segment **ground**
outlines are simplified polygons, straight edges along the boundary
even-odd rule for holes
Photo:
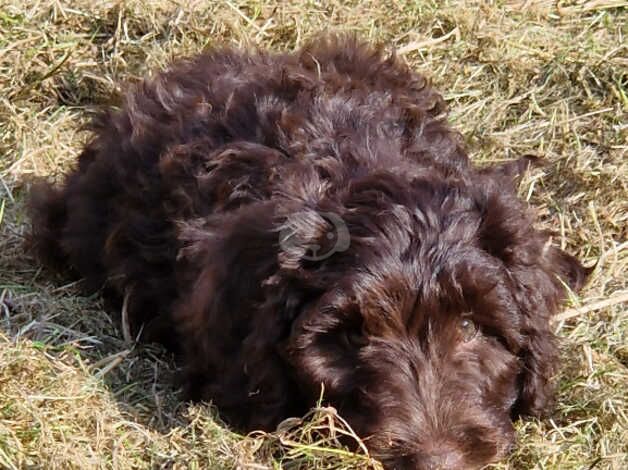
[[[562,344],[563,367],[558,378],[558,404],[550,420],[518,422],[519,448],[499,469],[628,469],[628,383],[627,246],[627,116],[628,106],[627,2],[611,0],[569,1],[327,1],[178,1],[0,0],[0,468],[94,469],[167,468],[328,469],[380,468],[364,451],[354,455],[341,447],[334,437],[350,431],[332,409],[316,408],[306,419],[286,421],[277,433],[240,436],[225,429],[209,406],[182,404],[172,380],[176,370],[171,357],[156,346],[127,346],[97,296],[83,297],[76,286],[42,268],[24,248],[23,239],[28,227],[24,206],[29,184],[36,175],[57,179],[70,167],[87,135],[81,129],[95,109],[112,102],[123,85],[162,67],[174,57],[224,42],[246,47],[256,45],[288,51],[322,31],[351,31],[394,50],[417,70],[427,74],[449,103],[452,123],[463,133],[474,161],[487,164],[529,153],[545,157],[546,166],[533,172],[522,182],[521,193],[536,209],[544,225],[556,232],[555,242],[596,268],[584,292],[571,298],[555,325]]]

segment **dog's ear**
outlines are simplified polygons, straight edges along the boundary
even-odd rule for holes
[[[518,353],[522,367],[519,382],[520,387],[518,400],[513,409],[513,415],[543,416],[552,406],[554,390],[553,381],[558,365],[558,355],[557,340],[552,330],[550,319],[559,307],[566,294],[564,287],[556,275],[541,256],[535,260],[533,253],[520,253],[533,248],[520,246],[518,256],[513,259],[508,267],[511,277],[514,298],[519,306],[521,331],[523,340]],[[532,259],[532,264],[527,263]],[[541,245],[537,249],[542,250]]]
[[[540,417],[545,415],[554,405],[554,389],[553,380],[557,371],[558,361],[558,351],[556,338],[549,328],[542,327],[537,329],[531,328],[526,337],[526,344],[520,355],[522,370],[519,380],[519,396],[512,410],[513,417],[522,416],[531,416]]]
[[[490,177],[483,189],[481,204],[483,211],[478,237],[482,248],[503,262],[511,281],[514,296],[521,312],[521,329],[523,340],[519,353],[522,366],[520,381],[520,397],[513,410],[514,415],[541,415],[549,409],[552,403],[553,390],[552,381],[558,362],[558,352],[550,321],[568,295],[568,289],[577,292],[582,288],[591,270],[584,267],[577,259],[551,244],[551,238],[548,233],[534,229],[532,218],[513,192],[503,190]]]
[[[583,288],[595,267],[584,267],[579,260],[572,255],[559,248],[550,245],[552,239],[548,239],[544,248],[543,257],[545,263],[548,269],[552,272],[574,292],[577,293]]]
[[[243,207],[228,214],[221,214],[181,228],[179,236],[184,248],[180,251],[179,262],[185,264],[183,271],[194,274],[195,279],[185,278],[181,305],[177,306],[174,318],[184,345],[186,367],[184,388],[190,399],[213,400],[225,420],[238,429],[272,429],[280,418],[293,412],[294,385],[276,346],[283,336],[289,333],[291,324],[290,309],[283,306],[296,304],[294,289],[289,289],[284,278],[278,274],[278,234],[274,226],[273,215],[275,211],[272,203],[261,203]]]
[[[553,381],[558,362],[557,341],[552,329],[551,318],[558,310],[568,295],[568,289],[576,293],[583,287],[591,270],[582,266],[578,260],[557,247],[551,246],[551,239],[537,231],[529,234],[529,243],[518,247],[519,254],[509,268],[515,285],[515,296],[522,312],[522,323],[525,342],[520,354],[523,367],[521,376],[519,400],[515,407],[515,413],[536,416],[540,416],[546,413],[553,403]]]
[[[484,168],[480,170],[480,174],[502,181],[512,187],[516,187],[520,182],[522,177],[529,168],[543,165],[543,160],[537,156],[527,154],[515,160],[508,161],[500,164]]]

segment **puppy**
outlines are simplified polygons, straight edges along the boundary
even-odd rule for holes
[[[390,469],[474,469],[504,456],[514,444],[513,417],[543,414],[551,404],[551,379],[557,368],[557,346],[549,322],[570,289],[581,289],[588,272],[576,259],[550,244],[549,235],[534,228],[533,219],[515,193],[516,177],[527,165],[529,158],[482,170],[471,165],[460,136],[447,125],[443,99],[423,77],[393,57],[350,38],[327,38],[314,41],[297,52],[282,54],[216,49],[180,62],[129,90],[121,107],[103,112],[93,123],[93,135],[61,187],[39,184],[32,192],[33,243],[44,261],[82,277],[89,288],[104,288],[108,295],[124,300],[125,324],[145,341],[159,341],[180,352],[188,398],[213,401],[226,421],[240,430],[271,429],[287,417],[302,414],[315,403],[324,384],[325,400],[337,408],[376,455]]]

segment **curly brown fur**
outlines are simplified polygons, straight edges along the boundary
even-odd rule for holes
[[[129,90],[122,108],[106,112],[93,123],[94,135],[62,187],[39,186],[33,192],[33,239],[43,258],[76,272],[93,288],[105,285],[111,294],[126,298],[132,333],[181,349],[188,397],[213,401],[227,421],[239,429],[272,429],[280,420],[311,407],[324,384],[326,401],[337,407],[380,459],[395,469],[475,468],[502,457],[515,442],[511,419],[520,415],[541,415],[552,402],[551,378],[557,367],[556,341],[548,323],[567,293],[561,279],[577,291],[588,273],[573,257],[548,244],[548,235],[536,230],[524,204],[516,197],[514,180],[530,159],[481,170],[471,166],[460,137],[446,123],[443,100],[424,78],[381,51],[347,38],[319,40],[290,55],[217,49],[184,61]],[[349,234],[348,246],[333,252],[341,236],[338,219]]]

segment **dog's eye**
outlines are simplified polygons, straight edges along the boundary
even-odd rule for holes
[[[459,330],[461,334],[462,338],[464,342],[468,342],[472,340],[476,335],[478,331],[477,325],[469,318],[461,318],[459,325]]]
[[[368,339],[363,335],[361,331],[352,329],[350,330],[345,330],[342,335],[344,341],[346,345],[355,348],[359,348],[363,347],[368,344]]]

